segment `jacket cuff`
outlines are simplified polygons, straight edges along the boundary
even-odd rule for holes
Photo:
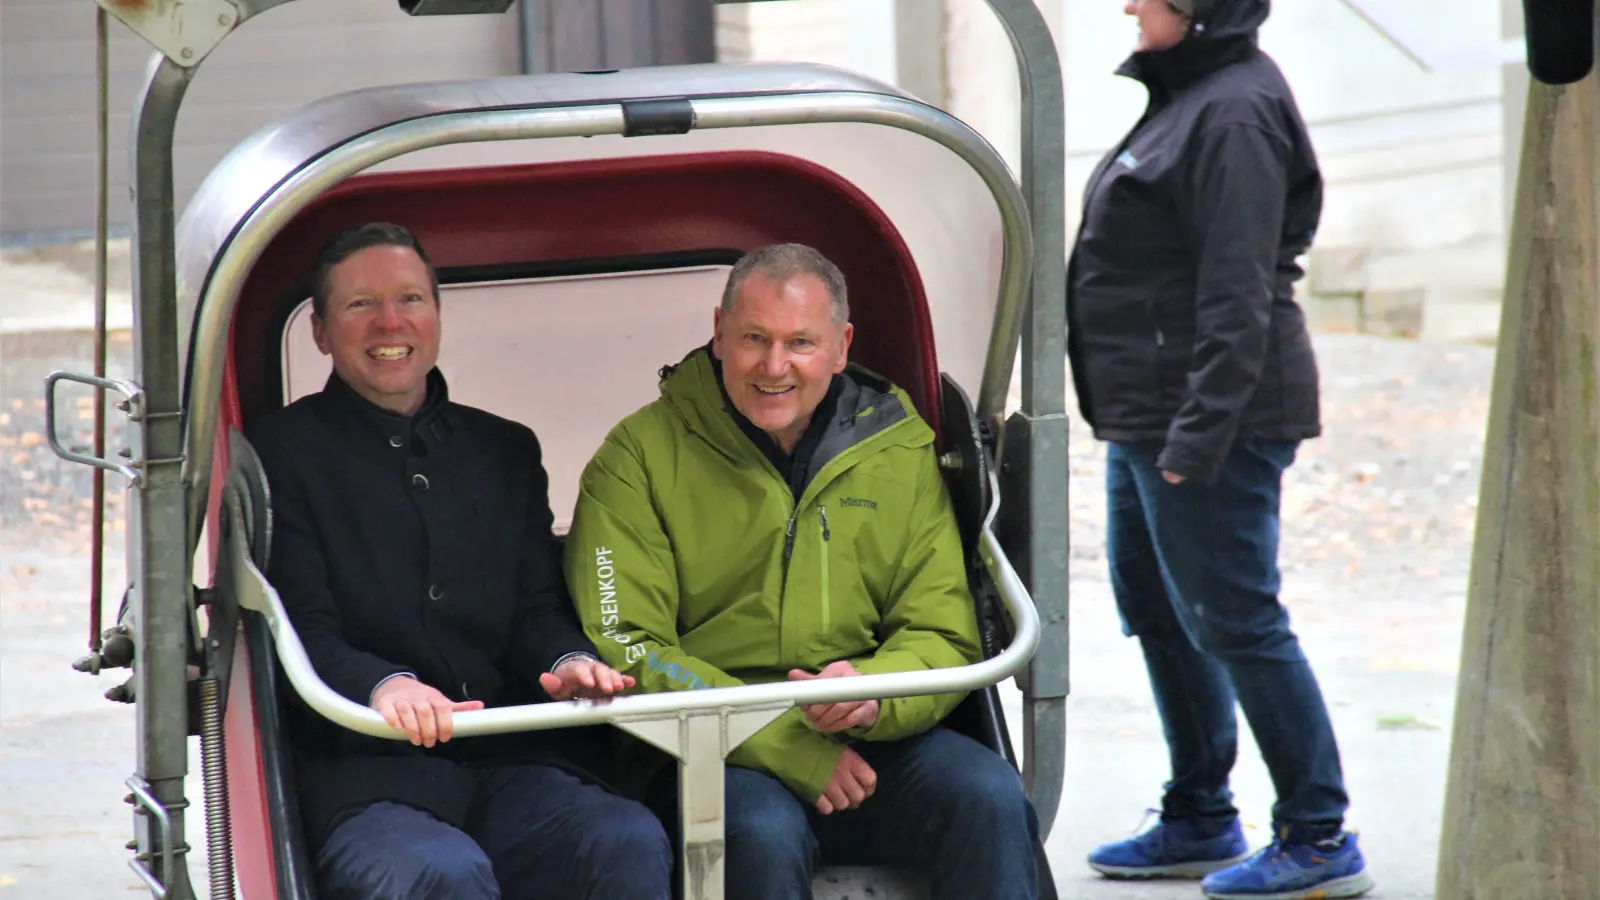
[[[367,705],[371,707],[377,690],[385,683],[397,677],[409,677],[417,681],[417,677],[414,673],[407,671],[403,671],[390,674],[380,679],[372,688],[368,695]]]
[[[728,763],[762,771],[776,778],[798,797],[810,804],[825,792],[845,746],[844,742],[814,729],[798,706],[788,710],[728,754]]]
[[[1186,454],[1171,444],[1163,448],[1156,461],[1159,470],[1172,472],[1183,477],[1187,481],[1193,481],[1206,486],[1216,482],[1220,469],[1220,464],[1201,460],[1190,454]]]
[[[599,662],[598,658],[594,655],[586,651],[572,651],[558,658],[550,667],[549,672],[553,674],[558,669],[563,665],[569,662],[577,660],[585,660],[593,662]]]

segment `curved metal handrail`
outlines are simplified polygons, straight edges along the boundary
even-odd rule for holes
[[[205,287],[193,346],[184,481],[189,487],[188,512],[196,536],[209,486],[227,335],[244,281],[271,239],[304,208],[336,184],[372,166],[409,153],[449,144],[623,134],[627,125],[621,102],[580,106],[489,109],[447,113],[411,119],[366,132],[312,160],[272,191],[248,216],[221,252]],[[695,129],[815,123],[860,123],[899,128],[930,138],[956,153],[978,173],[998,204],[1005,236],[999,292],[978,402],[979,416],[999,416],[1006,401],[1028,295],[1034,251],[1028,213],[1017,182],[993,147],[968,126],[944,112],[905,98],[859,92],[819,92],[791,95],[692,98]]]
[[[971,691],[1000,682],[1022,670],[1040,642],[1040,621],[1029,596],[986,521],[980,533],[980,554],[1013,618],[1014,635],[1008,647],[995,657],[965,666],[942,669],[624,696],[604,701],[577,700],[506,707],[454,714],[454,735],[461,737],[611,723],[701,711],[825,703]],[[390,727],[378,712],[339,695],[317,674],[277,594],[249,556],[243,519],[236,502],[230,500],[224,513],[230,517],[227,545],[236,594],[241,605],[263,615],[272,634],[282,669],[295,690],[314,711],[343,727],[378,738],[403,739],[404,733]]]

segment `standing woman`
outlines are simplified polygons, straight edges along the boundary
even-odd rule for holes
[[[1313,148],[1289,87],[1275,63],[1257,47],[1257,30],[1269,15],[1269,0],[1128,0],[1140,31],[1134,54],[1119,70],[1149,88],[1149,106],[1129,135],[1100,163],[1087,185],[1083,219],[1069,267],[1069,353],[1081,410],[1098,438],[1107,442],[1108,555],[1115,596],[1126,633],[1140,640],[1171,758],[1159,825],[1130,840],[1102,846],[1089,856],[1090,865],[1108,877],[1203,878],[1202,888],[1210,898],[1355,898],[1374,886],[1354,836],[1342,828],[1348,803],[1337,744],[1320,688],[1279,601],[1278,542],[1281,479],[1302,440],[1320,435],[1317,365],[1293,287],[1319,221],[1323,186]],[[1276,787],[1272,844],[1251,856],[1228,785],[1236,752],[1235,701],[1244,712]]]

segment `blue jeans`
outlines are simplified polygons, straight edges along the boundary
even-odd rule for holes
[[[552,766],[520,765],[486,769],[477,799],[481,811],[469,834],[415,807],[386,802],[375,803],[336,826],[317,856],[317,878],[321,900],[559,900],[668,900],[673,859],[671,849],[660,822],[641,804],[627,800]]]
[[[1236,753],[1235,701],[1243,709],[1272,779],[1278,799],[1272,810],[1275,834],[1287,829],[1289,841],[1307,842],[1337,835],[1348,805],[1335,736],[1318,683],[1278,599],[1280,576],[1277,562],[1282,474],[1294,460],[1298,442],[1242,440],[1236,442],[1215,484],[1167,484],[1157,466],[1158,445],[1111,444],[1107,450],[1108,552],[1113,589],[1126,634],[1139,637],[1169,750],[1172,772],[1163,797],[1163,819],[1191,821],[1205,829],[1225,827],[1237,814],[1228,784]]]
[[[813,875],[820,861],[830,865],[888,866],[926,872],[932,879],[933,900],[1034,900],[1039,896],[1037,863],[1038,827],[1019,775],[1003,757],[967,737],[942,727],[896,742],[858,742],[853,746],[879,776],[875,792],[858,808],[824,816],[769,775],[733,765],[726,768],[726,896],[731,900],[811,900]],[[676,822],[675,772],[669,772],[652,803],[665,821]]]

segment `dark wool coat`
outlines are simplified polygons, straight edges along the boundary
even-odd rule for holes
[[[1289,87],[1275,63],[1256,46],[1257,30],[1268,14],[1268,0],[1197,0],[1191,34],[1169,50],[1135,53],[1118,72],[1143,82],[1151,94],[1147,110],[1125,139],[1103,159],[1087,183],[1082,222],[1068,268],[1069,352],[1081,413],[1103,441],[1162,444],[1159,466],[1200,482],[1212,481],[1236,438],[1299,440],[1320,434],[1317,365],[1293,285],[1303,274],[1296,260],[1311,244],[1321,213],[1322,180],[1310,140]]]
[[[548,700],[537,679],[567,653],[595,651],[578,628],[561,573],[539,443],[528,427],[449,401],[443,376],[430,372],[428,400],[413,418],[399,416],[368,402],[335,375],[322,391],[263,417],[247,431],[267,475],[274,519],[268,577],[277,590],[319,676],[344,697],[365,706],[382,678],[406,671],[455,700],[480,700],[490,707]],[[430,749],[348,732],[311,711],[295,698],[288,717],[305,826],[314,847],[345,816],[378,799],[416,806],[460,827],[469,820],[480,764],[493,761],[559,761],[586,752],[595,730],[454,739]]]

